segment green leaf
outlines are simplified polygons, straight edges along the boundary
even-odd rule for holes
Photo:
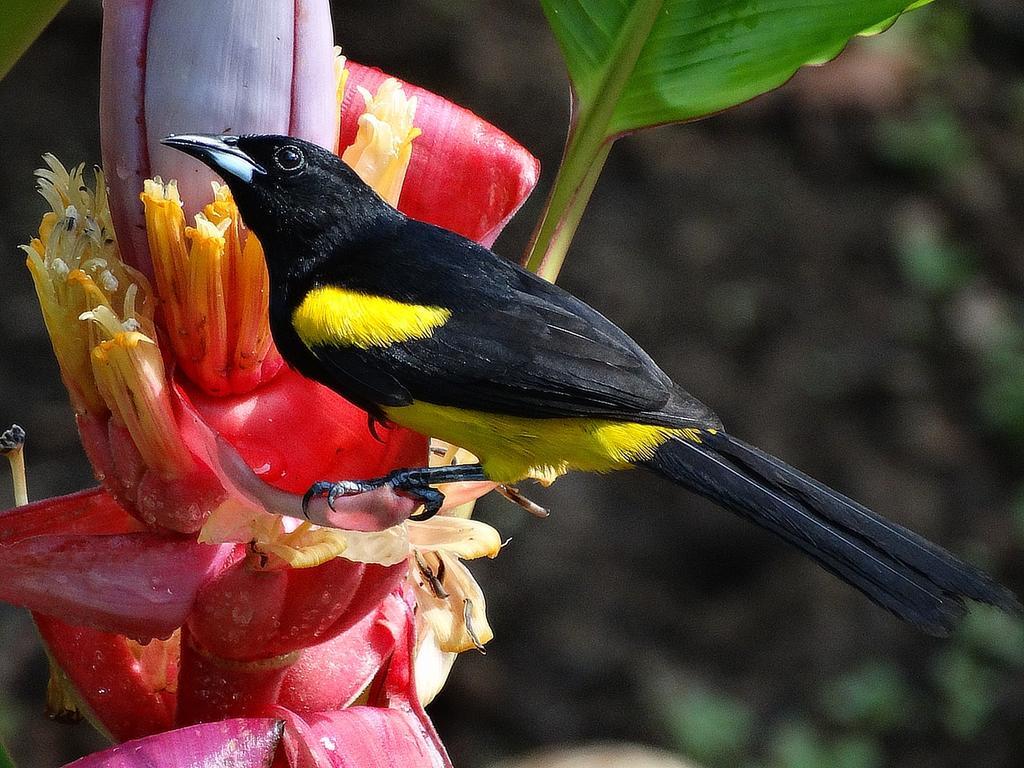
[[[540,0],[566,60],[581,114],[593,109],[609,113],[604,133],[609,137],[648,126],[694,119],[731,107],[782,84],[802,65],[825,62],[838,54],[852,36],[883,30],[907,9],[925,4],[920,0],[821,0],[809,3],[805,0]]]
[[[0,23],[0,79],[2,79],[68,0],[6,0]]]
[[[901,13],[930,0],[540,0],[566,61],[574,93],[573,119],[563,159],[543,217],[534,234],[523,265],[552,281],[557,275],[615,137],[649,126],[700,118],[742,102],[784,83],[800,66],[827,61],[839,53],[853,35],[875,33],[891,25]]]

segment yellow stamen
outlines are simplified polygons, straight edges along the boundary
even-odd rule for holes
[[[269,301],[269,278],[261,245],[255,235],[244,229],[236,206],[227,186],[214,184],[214,201],[204,209],[205,216],[213,223],[224,228],[224,273],[221,278],[226,291],[227,313],[229,321],[227,349],[230,355],[227,365],[232,392],[248,392],[259,383],[264,362],[278,356],[272,344],[267,306]]]
[[[457,653],[472,649],[479,649],[494,637],[487,620],[483,593],[466,566],[454,555],[442,551],[422,552],[411,567],[408,578],[415,589],[418,608],[418,617],[432,630],[439,649],[445,652]]]
[[[460,558],[496,557],[503,545],[500,536],[494,528],[482,522],[470,519],[475,502],[471,501],[453,509],[445,509],[442,514],[423,522],[409,521],[406,526],[412,551],[407,579],[416,594],[418,635],[415,664],[416,681],[421,703],[425,706],[442,689],[458,653],[474,648],[481,651],[493,634],[486,617],[484,596],[477,583]],[[478,458],[468,451],[435,438],[431,442],[431,466],[477,463]]]
[[[336,530],[320,528],[308,522],[304,522],[291,532],[286,532],[282,525],[282,518],[275,516],[263,516],[263,530],[257,530],[252,545],[257,553],[274,558],[267,563],[268,567],[282,567],[305,568],[314,567],[343,554],[347,547],[347,541],[343,532]]]
[[[226,374],[227,370],[228,321],[225,297],[225,233],[231,220],[223,220],[220,226],[215,225],[202,214],[195,216],[195,226],[186,228],[186,236],[191,244],[187,276],[189,303],[185,309],[185,325],[181,329],[193,335],[196,356],[190,360],[194,380],[205,390],[214,394],[225,394],[227,390]]]
[[[185,241],[185,225],[181,199],[174,180],[165,185],[160,178],[145,181],[142,196],[150,254],[154,267],[155,278],[165,323],[171,331],[171,343],[180,358],[189,359],[194,355],[181,353],[183,330],[182,308],[187,305],[187,296],[183,281],[186,274],[188,248]]]
[[[106,415],[107,407],[93,380],[90,352],[94,342],[92,331],[78,319],[82,313],[106,305],[134,328],[148,334],[153,334],[151,302],[148,283],[143,276],[123,263],[118,253],[108,209],[103,173],[95,169],[96,191],[92,192],[85,184],[81,165],[69,172],[51,155],[44,155],[48,167],[37,172],[39,192],[52,208],[42,218],[38,237],[23,247],[53,348],[76,409],[99,419]]]
[[[443,551],[465,559],[474,559],[486,556],[493,559],[499,554],[502,544],[500,534],[491,526],[478,520],[453,517],[443,514],[426,521],[410,521],[406,523],[411,546],[420,553],[428,552]]]
[[[193,465],[191,457],[181,442],[167,390],[167,381],[160,352],[153,340],[138,331],[115,330],[115,319],[107,307],[84,313],[83,319],[93,320],[108,338],[95,346],[92,352],[93,372],[98,389],[110,408],[112,418],[127,429],[147,466],[160,472],[167,478],[183,476]]]
[[[416,97],[406,97],[400,82],[391,77],[380,85],[375,96],[360,86],[359,91],[365,103],[365,113],[358,119],[359,126],[355,142],[345,150],[342,159],[354,169],[366,183],[393,206],[397,206],[412,153],[412,143],[422,132],[413,125],[417,103]]]
[[[298,568],[310,568],[347,553],[351,532],[324,528],[305,522],[290,530],[285,526],[285,518],[251,505],[237,503],[228,499],[212,511],[199,534],[199,541],[205,543],[248,542],[257,557],[255,563],[260,569],[275,570],[287,567]],[[290,518],[289,523],[297,522]]]
[[[256,237],[242,228],[240,216],[227,187],[214,184],[214,198],[196,218],[194,227],[186,227],[180,196],[174,181],[165,184],[158,178],[146,182],[142,194],[151,253],[165,319],[177,360],[190,379],[210,394],[244,393],[261,382],[264,368],[269,362],[276,369],[280,363],[272,344],[267,313],[269,281],[261,247]]]

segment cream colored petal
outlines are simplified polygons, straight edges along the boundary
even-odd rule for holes
[[[140,332],[150,338],[155,338],[148,284],[144,278],[121,262],[109,216],[105,180],[101,171],[96,170],[94,190],[86,183],[82,164],[69,171],[51,155],[44,155],[47,168],[37,171],[38,190],[52,209],[43,216],[38,236],[24,247],[47,329],[76,410],[87,412],[98,421],[107,418],[107,406],[97,388],[92,369],[91,350],[99,340],[97,328],[80,320],[85,311],[99,311],[105,320],[110,318],[108,338],[123,330]]]
[[[429,626],[421,623],[420,632],[420,639],[416,653],[414,664],[414,670],[417,692],[421,705],[425,706],[431,702],[442,689],[447,680],[458,654],[441,651],[433,631]]]
[[[493,637],[493,633],[487,621],[485,600],[481,589],[466,566],[455,557],[440,553],[428,553],[421,558],[424,564],[429,567],[442,591],[438,591],[416,566],[410,569],[410,579],[416,589],[417,602],[421,619],[435,634],[438,646],[443,652],[456,653],[475,648],[479,649]]]
[[[408,558],[410,550],[409,539],[404,525],[399,525],[377,532],[344,531],[348,546],[341,557],[355,562],[394,565]]]
[[[364,88],[358,89],[365,103],[365,111],[358,119],[358,129],[355,142],[343,152],[342,159],[359,174],[362,179],[392,205],[397,206],[412,150],[412,143],[421,133],[413,124],[417,101],[415,97],[407,98],[399,82],[392,77],[380,85],[375,96]]]
[[[489,525],[478,520],[449,517],[439,515],[425,521],[408,521],[407,526],[410,545],[423,552],[446,552],[465,559],[474,559],[485,556],[495,558],[503,545],[499,532]]]

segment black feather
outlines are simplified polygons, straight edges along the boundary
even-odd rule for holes
[[[1015,596],[978,569],[918,535],[882,517],[770,455],[722,432],[702,434],[700,443],[679,439],[663,444],[652,459],[643,463],[646,467],[760,525],[801,549],[819,564],[863,592],[870,599],[905,620],[934,635],[947,635],[966,612],[965,598],[990,604],[1008,611],[1022,610]]]

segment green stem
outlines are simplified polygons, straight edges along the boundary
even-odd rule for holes
[[[587,126],[595,122],[582,120],[570,130],[562,162],[552,188],[544,215],[535,233],[527,256],[524,261],[525,267],[552,282],[557,278],[571,243],[607,158],[613,141],[604,137],[603,132],[586,131]]]
[[[562,162],[552,188],[545,212],[535,232],[523,265],[551,282],[557,278],[574,235],[617,135],[611,128],[616,107],[655,21],[663,6],[663,0],[645,0],[634,4],[622,26],[619,37],[603,68],[574,100],[573,105],[579,110],[570,130]]]

